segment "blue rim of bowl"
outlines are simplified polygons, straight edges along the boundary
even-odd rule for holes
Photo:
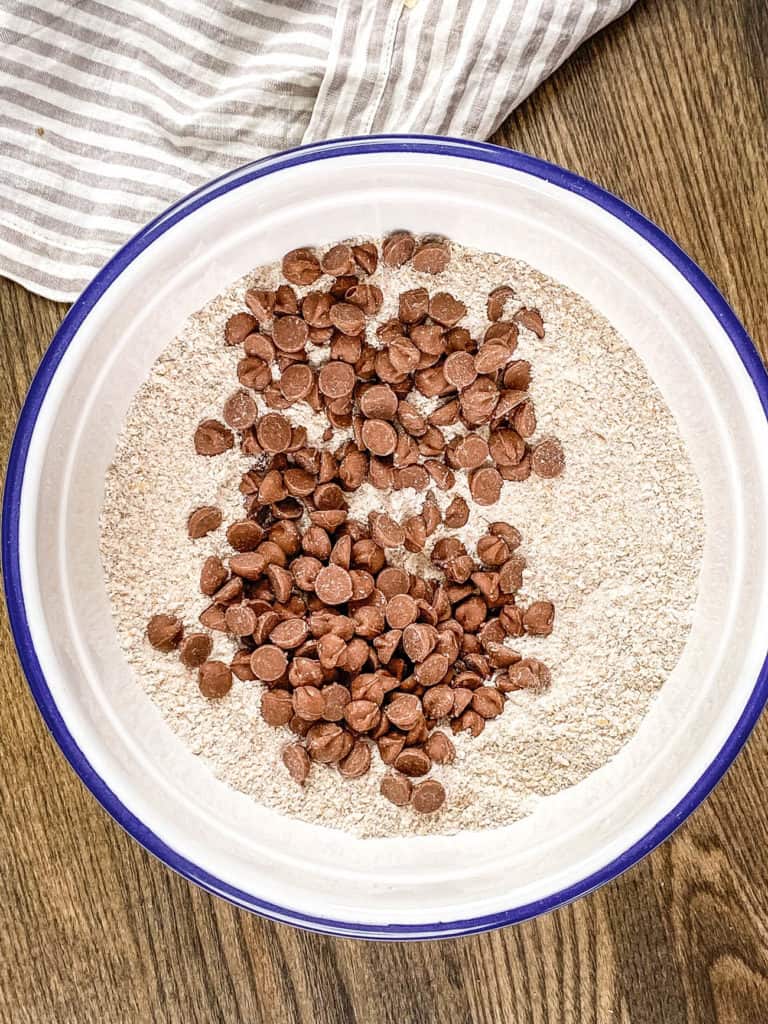
[[[121,802],[90,764],[71,735],[45,679],[32,643],[21,586],[19,556],[20,498],[28,450],[40,409],[62,356],[84,320],[110,285],[149,244],[180,220],[211,200],[255,179],[308,162],[377,152],[420,153],[469,159],[498,165],[545,180],[598,206],[628,226],[667,259],[708,306],[739,355],[753,383],[768,420],[768,375],[745,329],[711,280],[664,232],[619,198],[580,176],[535,157],[489,144],[435,136],[388,135],[332,140],[303,146],[260,160],[223,175],[170,206],[129,241],[94,278],[69,311],[42,360],[23,406],[10,454],[3,501],[2,552],[5,591],[11,627],[22,666],[34,698],[47,725],[71,766],[105,809],[138,842],[172,869],[211,893],[272,920],[324,934],[374,939],[409,940],[469,935],[517,923],[555,909],[617,877],[666,839],[714,788],[741,749],[768,699],[768,655],[764,662],[740,718],[722,748],[685,797],[646,834],[611,862],[573,885],[531,903],[481,917],[424,924],[359,924],[313,916],[261,900],[211,875],[169,847]]]

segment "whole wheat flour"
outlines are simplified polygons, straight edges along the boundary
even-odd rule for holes
[[[200,565],[208,554],[231,555],[222,527],[197,541],[187,537],[188,513],[202,505],[218,505],[226,523],[240,517],[243,500],[237,485],[251,460],[234,449],[212,460],[196,456],[192,441],[196,425],[206,417],[216,417],[236,383],[235,368],[241,352],[222,343],[223,322],[241,308],[246,287],[274,287],[280,266],[258,268],[191,317],[160,357],[133,401],[106,482],[101,528],[102,559],[120,642],[137,680],[176,733],[219,779],[282,813],[366,836],[425,834],[498,827],[530,813],[541,798],[575,784],[608,761],[630,739],[683,650],[692,619],[704,536],[701,490],[670,412],[634,351],[585,300],[524,263],[452,245],[452,261],[433,286],[453,293],[469,307],[464,325],[475,335],[486,329],[486,295],[499,284],[512,284],[521,303],[541,310],[547,331],[544,340],[521,328],[516,358],[532,359],[538,435],[556,434],[566,451],[566,472],[557,479],[505,483],[499,504],[487,509],[474,505],[463,473],[451,493],[435,492],[443,509],[458,492],[471,504],[469,524],[456,531],[471,552],[490,521],[503,519],[520,529],[528,565],[521,598],[549,597],[558,609],[554,634],[546,638],[524,637],[514,643],[524,656],[539,656],[551,668],[553,683],[547,694],[510,693],[503,713],[477,737],[455,736],[456,761],[433,769],[448,793],[444,809],[432,816],[393,806],[378,795],[385,768],[377,757],[363,778],[343,782],[334,771],[314,769],[303,789],[290,782],[279,757],[289,735],[266,724],[260,716],[261,685],[237,680],[225,699],[210,702],[200,694],[195,673],[150,647],[144,635],[148,618],[158,610],[181,616],[190,629],[208,602],[198,588]],[[366,484],[351,496],[350,516],[361,518],[384,508],[399,521],[420,510],[424,495],[409,489],[385,495]],[[375,322],[394,316],[399,292],[425,284],[409,264],[394,271],[381,264],[370,280],[384,290],[385,302]],[[301,405],[284,414],[308,430],[308,443],[321,446],[326,419]],[[401,564],[423,575],[433,571],[424,555],[402,552]],[[215,632],[212,658],[231,659],[236,644]],[[330,445],[336,448],[349,433],[337,430]],[[326,358],[321,349],[312,351],[312,362]],[[422,411],[436,403],[421,398]]]

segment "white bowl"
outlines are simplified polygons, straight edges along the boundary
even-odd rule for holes
[[[624,870],[669,834],[716,783],[745,739],[767,698],[766,641],[768,634],[768,379],[745,333],[715,287],[666,236],[623,203],[582,179],[535,159],[494,147],[435,138],[385,137],[313,145],[245,167],[190,195],[144,229],[106,266],[73,307],[49,349],[27,399],[13,448],[5,495],[3,549],[8,605],[22,664],[44,717],[71,764],[100,801],[133,836],[172,867],[209,890],[271,918],[330,933],[389,938],[433,937],[473,932],[524,919],[576,897]],[[228,789],[180,744],[130,674],[116,640],[99,559],[98,522],[105,474],[131,397],[183,320],[241,274],[295,246],[364,233],[376,235],[405,225],[416,231],[442,231],[463,244],[522,258],[588,298],[635,347],[675,415],[703,485],[707,526],[701,591],[689,644],[637,735],[608,767],[544,803],[533,815],[502,830],[445,837],[361,840],[277,815]]]

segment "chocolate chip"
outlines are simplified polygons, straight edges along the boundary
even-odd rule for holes
[[[228,631],[237,636],[250,636],[254,631],[256,627],[256,616],[253,610],[247,605],[243,603],[234,604],[227,608],[225,614],[225,620]]]
[[[317,258],[310,248],[297,248],[287,253],[282,259],[282,272],[286,279],[293,284],[304,287],[312,284],[322,275],[321,267]]]
[[[516,466],[504,465],[499,467],[500,474],[504,480],[521,482],[529,478],[531,473],[531,465],[530,452],[526,452],[526,454],[520,462]]]
[[[467,424],[474,426],[486,423],[490,419],[499,400],[499,391],[494,381],[486,377],[480,377],[461,393],[459,401],[461,412]]]
[[[216,529],[221,525],[222,519],[222,513],[217,507],[211,506],[204,506],[193,511],[190,515],[187,521],[187,528],[188,536],[192,539],[200,539]]]
[[[486,441],[476,433],[470,433],[458,439],[453,451],[457,466],[468,470],[475,469],[485,462],[489,454],[489,447]]]
[[[315,762],[329,764],[337,763],[349,753],[352,748],[354,742],[350,734],[336,724],[322,722],[312,726],[307,735],[307,747],[309,755]]]
[[[254,643],[258,646],[265,644],[269,638],[270,633],[280,621],[280,617],[275,611],[270,609],[266,602],[259,602],[257,607],[259,611],[256,627],[253,632],[253,637]]]
[[[507,635],[513,637],[519,637],[523,635],[524,631],[522,619],[522,610],[512,604],[507,604],[500,610],[498,620]]]
[[[412,790],[412,784],[409,779],[402,775],[388,774],[383,777],[380,784],[380,794],[396,806],[400,807],[405,806],[410,802]]]
[[[516,324],[511,321],[499,321],[490,325],[486,330],[484,334],[484,343],[501,345],[511,355],[517,346],[517,341],[519,332]]]
[[[453,708],[453,691],[450,686],[443,684],[437,684],[427,690],[423,697],[423,706],[425,715],[434,719],[440,719],[450,715]],[[428,746],[426,751],[430,752]]]
[[[333,361],[325,364],[318,375],[318,385],[320,392],[328,398],[333,399],[344,398],[352,394],[355,383],[355,373],[353,367],[342,361]]]
[[[525,360],[517,360],[508,364],[503,375],[503,383],[504,387],[512,390],[525,392],[529,387],[531,379],[531,366],[529,362]]]
[[[251,650],[242,646],[234,655],[230,664],[230,668],[234,676],[243,681],[253,681],[255,676],[251,669],[250,660]]]
[[[242,343],[245,338],[252,332],[258,329],[258,321],[252,314],[241,312],[233,315],[228,319],[225,325],[225,341],[227,345],[236,345]]]
[[[433,626],[423,623],[414,623],[406,627],[403,632],[403,647],[407,655],[413,662],[420,663],[426,660],[434,649],[437,642],[438,635],[436,630]]]
[[[285,619],[275,626],[269,635],[271,643],[284,650],[292,650],[300,646],[307,638],[309,634],[309,628],[304,618],[296,616]]]
[[[175,616],[160,613],[151,617],[147,626],[147,637],[150,643],[155,649],[165,652],[169,652],[177,647],[183,635],[183,624],[180,619]]]
[[[305,721],[317,721],[323,718],[324,705],[324,699],[320,689],[312,685],[298,686],[293,692],[292,701],[294,712]]]
[[[267,413],[259,419],[256,429],[257,440],[265,451],[273,453],[285,452],[290,448],[292,437],[291,426],[288,420],[278,413]]]
[[[470,490],[473,498],[479,505],[488,506],[496,503],[499,499],[501,491],[502,480],[497,470],[491,467],[483,467],[473,471],[470,477]]]
[[[403,594],[408,593],[410,581],[408,573],[399,567],[389,566],[381,570],[376,578],[376,587],[381,591],[385,598],[390,599],[397,594]]]
[[[415,465],[396,470],[394,474],[394,485],[396,489],[411,488],[418,491],[425,490],[429,483],[429,476],[426,470],[422,466],[416,465]]]
[[[372,639],[382,633],[385,628],[385,617],[383,608],[365,605],[355,609],[352,614],[355,624],[355,632],[361,637],[368,639]]]
[[[410,374],[420,366],[422,355],[414,343],[407,338],[398,338],[389,345],[389,358],[393,367],[398,374]]]
[[[500,566],[508,561],[510,554],[510,550],[503,538],[492,535],[485,535],[477,541],[477,554],[483,564],[490,566]]]
[[[274,314],[283,316],[288,315],[297,315],[299,311],[298,304],[295,292],[289,285],[283,284],[276,289],[275,296]]]
[[[383,303],[383,294],[381,290],[377,285],[362,283],[354,286],[347,290],[345,294],[345,298],[347,302],[359,307],[367,316],[373,316],[378,312]]]
[[[302,363],[298,363],[288,367],[284,370],[278,383],[281,391],[287,400],[293,403],[305,399],[311,392],[315,382],[315,378],[311,368],[307,365]]]
[[[338,485],[334,483],[323,483],[316,488],[313,497],[317,509],[322,511],[346,509],[346,501],[343,493]]]
[[[244,298],[247,305],[259,323],[268,323],[272,319],[275,303],[275,294],[273,290],[257,289],[253,288],[246,291]]]
[[[468,522],[469,516],[469,508],[466,502],[462,497],[457,495],[448,506],[445,512],[444,519],[445,525],[453,529],[462,527]]]
[[[536,431],[537,422],[533,402],[529,400],[520,404],[513,413],[512,422],[515,429],[522,437],[527,438],[531,437]]]
[[[286,569],[280,566],[271,564],[266,566],[266,574],[269,580],[276,600],[281,603],[287,603],[291,594],[293,583],[293,578],[290,572]]]
[[[224,404],[223,415],[225,422],[234,429],[242,431],[253,425],[258,417],[258,409],[255,401],[246,390],[238,390],[229,397]]]
[[[265,722],[274,727],[288,724],[294,714],[292,696],[287,690],[275,689],[263,693],[261,699],[261,715]]]
[[[413,786],[411,797],[411,804],[418,813],[434,813],[444,804],[446,797],[444,787],[438,780],[428,779]]]
[[[409,594],[398,594],[389,599],[386,609],[386,618],[389,625],[394,629],[403,629],[416,621],[418,617],[418,608],[414,599]]]
[[[485,342],[474,357],[474,368],[478,374],[492,374],[503,367],[511,356],[511,351],[505,344],[497,342]]]
[[[287,668],[287,657],[278,647],[271,645],[264,645],[257,648],[251,656],[251,667],[257,678],[265,682],[274,682],[281,678]]]
[[[350,491],[357,490],[365,480],[368,470],[368,458],[364,452],[354,450],[345,455],[339,464],[338,475],[344,487]]]
[[[415,249],[412,259],[414,269],[422,273],[436,274],[445,270],[450,261],[451,253],[449,244],[445,241],[437,241],[433,240],[424,242]]]
[[[499,681],[499,688],[506,692],[513,690],[528,689],[538,693],[547,689],[551,683],[551,674],[546,665],[536,659],[522,659],[508,669],[507,682]]]
[[[367,419],[362,427],[362,439],[367,449],[377,456],[386,456],[393,453],[397,444],[397,434],[393,426],[385,420],[379,419]]]
[[[260,358],[244,358],[239,361],[237,367],[237,376],[241,384],[256,391],[263,391],[271,384],[272,378],[270,366]]]
[[[482,686],[474,691],[471,707],[482,718],[487,720],[497,717],[502,713],[504,705],[504,699],[501,693],[497,690],[489,686]]]
[[[362,733],[368,732],[374,729],[378,723],[381,715],[378,705],[370,700],[359,699],[349,701],[344,710],[344,719],[355,732]]]
[[[244,340],[243,345],[245,355],[252,358],[257,358],[267,364],[271,364],[276,359],[276,351],[271,339],[267,336],[259,332],[251,334]]]
[[[547,479],[559,476],[563,471],[565,463],[565,456],[560,442],[554,438],[547,438],[534,447],[531,454],[531,468],[538,476]]]
[[[513,289],[505,284],[492,290],[488,296],[487,305],[487,316],[490,321],[497,321],[501,319],[504,313],[505,306],[508,300],[514,298],[515,293]]]
[[[365,329],[365,316],[362,310],[358,306],[348,302],[342,302],[332,305],[329,315],[331,322],[342,334],[350,336],[358,335]]]
[[[426,318],[429,310],[429,294],[425,288],[417,288],[401,293],[399,300],[399,306],[398,317],[401,322],[408,325],[416,324]]]
[[[310,512],[310,520],[314,525],[318,525],[331,532],[339,528],[345,521],[347,517],[347,512],[343,509],[330,509]]]
[[[384,241],[382,247],[382,256],[385,264],[390,267],[400,267],[412,257],[415,247],[415,240],[409,231],[398,231],[388,236]]]
[[[378,262],[378,252],[376,246],[372,243],[363,243],[351,247],[354,261],[363,269],[366,274],[373,274],[377,268]]]
[[[232,684],[232,672],[227,665],[219,661],[205,661],[198,669],[198,685],[203,696],[210,699],[215,699],[223,697],[230,691]]]
[[[405,539],[405,533],[402,527],[388,515],[380,512],[372,517],[372,538],[375,543],[383,548],[397,547],[403,544]]]
[[[221,559],[215,556],[210,556],[205,561],[201,569],[200,582],[200,589],[202,593],[208,596],[212,596],[224,583],[227,579],[228,573]]]
[[[425,419],[412,403],[406,400],[401,400],[398,405],[397,410],[397,418],[403,428],[411,435],[415,437],[421,437],[426,431],[427,427],[427,423]]]
[[[344,717],[345,710],[351,700],[350,690],[345,686],[337,683],[332,683],[322,689],[321,694],[323,701],[323,705],[321,717],[327,721],[341,721]],[[351,645],[348,645],[346,651],[347,656]]]
[[[490,456],[497,465],[517,465],[525,455],[526,445],[522,437],[514,430],[510,428],[502,428],[489,434],[489,446]]]
[[[360,408],[363,415],[369,418],[388,420],[392,420],[398,412],[398,398],[389,386],[385,384],[378,384],[367,388],[362,394],[359,401]]]
[[[370,767],[371,763],[371,754],[369,744],[361,740],[357,740],[349,753],[339,763],[339,771],[342,776],[348,779],[353,779],[358,778],[366,774]]]
[[[298,785],[303,785],[308,777],[310,769],[310,760],[306,750],[300,743],[285,745],[281,753],[281,758],[291,777]]]
[[[461,390],[473,383],[478,373],[474,357],[467,351],[456,351],[447,356],[443,369],[446,380]]]
[[[458,421],[460,409],[460,405],[458,399],[453,399],[439,406],[429,415],[428,420],[429,424],[438,427],[453,425]]]
[[[427,774],[431,767],[431,762],[429,757],[423,749],[415,748],[405,748],[397,757],[394,762],[394,768],[405,776],[412,777],[419,777]]]
[[[454,327],[466,314],[467,310],[465,304],[446,292],[440,292],[432,296],[429,303],[429,316],[437,323],[445,327]]]
[[[554,605],[548,601],[536,601],[531,604],[523,614],[523,625],[526,632],[531,635],[538,636],[549,636],[552,632],[555,612]]]
[[[332,564],[321,569],[317,575],[314,587],[316,595],[326,604],[335,605],[346,603],[352,598],[352,582],[349,572],[339,566]]]
[[[430,686],[435,685],[443,679],[448,671],[449,665],[448,658],[444,655],[435,651],[419,662],[414,669],[414,675],[418,683],[425,686]]]
[[[315,491],[317,483],[315,476],[300,468],[292,467],[284,471],[283,476],[283,482],[289,495],[296,497],[307,497]]]
[[[417,390],[427,398],[435,398],[451,390],[451,387],[446,380],[442,366],[435,366],[426,369],[417,371],[414,377],[414,382]]]
[[[472,596],[463,601],[455,608],[454,613],[456,620],[466,632],[472,633],[477,632],[485,620],[487,612],[487,607],[484,600],[478,596]]]
[[[319,686],[323,680],[323,670],[318,662],[308,657],[296,655],[290,663],[288,674],[289,681],[293,687],[308,686]]]
[[[207,456],[213,456],[221,454],[234,447],[234,438],[232,432],[220,422],[212,419],[207,419],[200,423],[195,432],[194,443],[197,454]]]
[[[303,319],[297,316],[287,316],[276,319],[273,329],[273,338],[275,346],[282,352],[291,354],[303,351],[308,338],[308,325]]]
[[[207,628],[218,631],[226,632],[226,626],[224,609],[219,604],[212,604],[205,609],[199,616],[199,622]]]
[[[425,751],[433,763],[438,764],[448,764],[453,762],[455,758],[455,749],[454,745],[448,736],[443,732],[438,730],[432,733],[425,742],[424,747]],[[446,714],[446,716],[450,714],[451,708]],[[435,692],[432,690],[427,692],[430,693]],[[450,691],[451,699],[453,695]]]
[[[200,666],[209,658],[213,646],[211,637],[205,633],[190,633],[182,641],[179,648],[179,659],[187,668],[195,668]]]
[[[523,307],[515,313],[513,319],[527,329],[533,332],[540,339],[544,337],[545,332],[542,318],[538,309]]]
[[[330,556],[332,545],[327,532],[322,528],[313,524],[306,531],[301,540],[302,550],[308,555],[321,560],[326,561]]]
[[[335,277],[354,273],[355,266],[352,249],[348,244],[339,244],[334,246],[325,253],[320,262],[321,269],[325,273]]]
[[[454,733],[462,732],[467,732],[476,738],[483,730],[485,726],[485,719],[472,709],[468,709],[450,724]]]
[[[418,696],[411,694],[399,694],[386,706],[386,713],[389,721],[398,728],[404,731],[410,730],[422,718],[422,704]]]

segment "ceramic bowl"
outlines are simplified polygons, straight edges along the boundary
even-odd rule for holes
[[[624,203],[583,179],[532,157],[486,145],[426,137],[377,137],[312,145],[243,167],[188,196],[146,227],[106,265],[72,308],[46,354],[22,412],[6,481],[3,551],[8,607],[22,664],[45,720],[74,769],[110,813],[148,850],[207,890],[270,918],[327,933],[383,938],[427,938],[471,933],[523,920],[579,896],[628,868],[669,834],[708,793],[743,744],[766,699],[768,628],[768,381],[747,334],[711,282],[669,238]],[[182,746],[132,678],[117,643],[100,564],[97,527],[106,470],[131,397],[183,320],[245,271],[296,246],[362,233],[377,235],[405,225],[417,232],[442,231],[463,244],[522,258],[583,295],[614,324],[640,355],[678,422],[704,490],[706,533],[700,592],[689,643],[636,736],[612,762],[575,787],[544,801],[530,817],[499,830],[453,836],[365,840],[285,818],[228,789]]]

